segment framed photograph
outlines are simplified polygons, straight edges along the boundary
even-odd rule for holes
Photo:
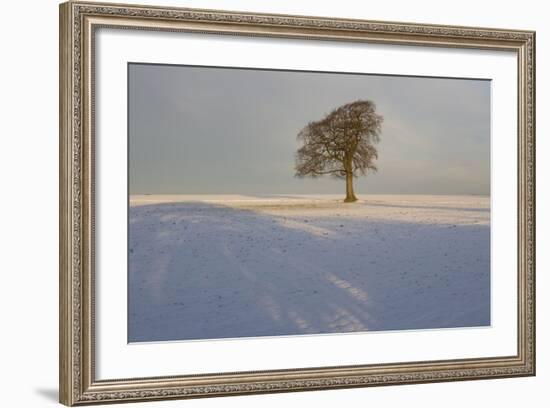
[[[535,32],[525,31],[126,5],[69,2],[60,5],[60,402],[71,405],[525,376],[535,375]]]

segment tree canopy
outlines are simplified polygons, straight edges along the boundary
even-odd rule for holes
[[[310,122],[298,133],[297,138],[302,144],[295,156],[296,177],[319,177],[325,175],[329,175],[336,178],[346,179],[346,202],[352,202],[357,200],[353,190],[353,178],[378,170],[373,161],[379,157],[375,144],[379,142],[383,118],[380,114],[376,113],[376,105],[370,100],[359,100],[341,106],[335,109],[319,121]]]

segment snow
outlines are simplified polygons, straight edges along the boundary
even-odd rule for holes
[[[129,342],[205,339],[372,331],[486,326],[490,324],[490,198],[485,196],[364,195],[355,204],[343,203],[341,196],[260,195],[242,196],[143,195],[130,197],[129,222]]]

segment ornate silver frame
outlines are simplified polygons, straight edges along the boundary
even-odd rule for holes
[[[521,376],[535,375],[535,32],[525,31],[295,16],[240,13],[236,12],[77,2],[60,4],[60,402],[67,405],[292,391]],[[99,27],[277,37],[421,45],[514,51],[517,55],[518,67],[518,276],[518,347],[516,355],[489,358],[369,365],[167,377],[97,380],[94,374],[94,151],[93,93],[94,32]]]

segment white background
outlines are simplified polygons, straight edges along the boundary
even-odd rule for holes
[[[0,26],[2,42],[0,86],[1,117],[0,124],[0,183],[2,194],[0,217],[1,256],[0,261],[3,280],[0,286],[0,303],[2,330],[0,356],[2,362],[3,406],[27,406],[36,407],[54,405],[57,398],[57,193],[57,111],[58,25],[56,1],[30,0],[25,2],[5,3],[3,11],[6,18]],[[550,206],[549,190],[543,188],[544,174],[550,174],[549,160],[541,160],[549,154],[550,145],[543,135],[550,133],[549,118],[540,113],[550,110],[548,78],[540,73],[550,72],[550,56],[544,52],[550,40],[550,30],[543,2],[525,1],[520,3],[465,1],[458,2],[416,1],[357,2],[342,0],[336,2],[292,1],[262,2],[229,0],[177,1],[160,1],[156,4],[174,4],[183,6],[372,19],[512,28],[537,29],[538,52],[537,61],[539,76],[537,80],[538,183],[537,204],[539,209],[537,234],[538,248],[538,375],[534,378],[511,379],[270,395],[140,404],[143,406],[267,406],[320,404],[329,406],[345,403],[350,406],[420,404],[430,407],[479,406],[486,404],[498,406],[543,406],[544,387],[550,381],[550,361],[545,346],[550,343],[545,310],[550,310],[549,296],[543,296],[548,289],[549,256],[541,243],[549,244],[549,215],[540,209]]]
[[[96,98],[97,197],[96,238],[96,314],[97,346],[96,373],[99,379],[143,377],[222,372],[434,360],[514,355],[517,349],[516,312],[517,275],[516,234],[517,190],[511,180],[516,179],[517,129],[517,61],[514,53],[507,52],[418,47],[405,47],[304,40],[182,34],[109,29],[101,29],[97,35]],[[358,72],[475,78],[491,78],[492,136],[497,142],[492,145],[491,215],[492,229],[491,244],[493,253],[507,254],[491,258],[492,276],[491,327],[444,330],[420,330],[361,333],[350,333],[345,335],[287,336],[191,342],[158,342],[154,344],[127,344],[127,273],[127,190],[126,131],[127,121],[127,61],[184,64],[308,69],[339,72]]]

